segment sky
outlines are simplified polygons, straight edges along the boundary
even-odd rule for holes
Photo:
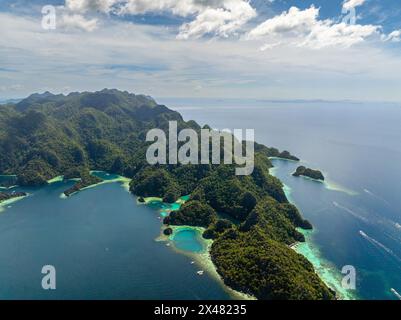
[[[104,88],[115,88],[162,98],[190,98],[302,100],[346,100],[386,102],[390,101],[401,102],[401,0],[395,0],[13,0],[0,0],[0,100],[24,97],[34,92],[63,93],[100,90]]]

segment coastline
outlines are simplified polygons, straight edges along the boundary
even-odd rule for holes
[[[310,230],[296,229],[300,232],[305,236],[306,241],[303,243],[299,242],[291,246],[293,250],[302,255],[310,261],[314,267],[316,272],[323,281],[328,286],[332,289],[336,291],[337,298],[340,300],[357,300],[358,296],[351,291],[343,288],[341,284],[342,279],[343,275],[338,271],[338,268],[324,258],[321,254],[319,249],[313,241],[313,234],[318,230]]]
[[[335,266],[334,266],[322,256],[318,247],[313,240],[313,235],[318,232],[315,228],[312,230],[305,230],[298,228],[296,229],[305,236],[305,242],[296,242],[289,247],[299,254],[303,255],[309,262],[311,262],[316,272],[325,284],[336,292],[337,298],[341,300],[356,300],[358,299],[357,295],[342,288],[341,283],[342,279],[342,275]],[[283,183],[283,190],[289,202],[296,205],[291,196],[292,190],[289,186]],[[307,177],[302,176],[302,178],[321,183],[327,188],[328,183]],[[274,167],[269,170],[271,175],[275,176],[276,169],[278,168]]]
[[[341,192],[345,193],[351,196],[355,196],[359,194],[359,193],[353,190],[347,188],[331,180],[328,173],[323,171],[324,172],[322,172],[326,179],[324,181],[316,179],[315,179],[302,175],[300,177],[314,182],[321,183],[327,190]],[[269,157],[269,160],[278,161],[285,161],[295,163],[307,163],[307,161],[302,160],[298,161],[277,157]],[[269,171],[273,176],[276,168],[274,165]]]
[[[287,161],[291,162],[296,163],[302,162],[301,158],[300,160],[296,160],[284,158],[278,157],[269,157],[268,156],[269,160],[276,160]]]
[[[7,191],[8,190],[12,189],[16,187],[18,187],[18,185],[14,184],[16,185],[6,186],[1,186],[0,184],[0,191],[3,190]],[[17,178],[17,175],[0,175],[0,180],[2,180],[2,178]],[[16,179],[15,182],[16,184]]]
[[[24,195],[26,196],[17,197],[13,198],[0,202],[0,213],[6,211],[7,207],[12,204],[21,200],[29,196],[29,194]]]
[[[167,245],[173,250],[179,254],[182,254],[190,258],[193,262],[202,269],[198,271],[207,272],[209,276],[216,280],[229,295],[233,300],[255,300],[257,298],[235,290],[226,285],[221,277],[218,273],[216,268],[211,258],[210,251],[213,241],[212,239],[206,239],[201,236],[206,229],[202,227],[186,226],[178,226],[172,225],[168,227],[173,230],[173,234],[169,236],[164,235],[163,232],[167,227],[162,224],[160,234],[155,240],[156,241],[167,242]],[[202,252],[193,252],[179,249],[175,244],[175,236],[180,232],[188,230],[193,231],[196,233],[197,240],[202,247]],[[165,216],[163,212],[166,206],[178,205],[178,209],[171,210],[168,212],[178,210],[180,206],[188,200],[189,196],[183,196],[173,204],[167,204],[163,202],[161,198],[155,197],[150,197],[144,198],[145,202],[138,202],[139,204],[150,205],[148,204],[158,203],[160,208],[156,208],[161,217]]]
[[[57,176],[49,180],[47,180],[47,183],[50,184],[63,181],[64,180],[64,176],[62,175],[58,176]]]
[[[252,296],[246,294],[235,290],[226,285],[222,277],[218,274],[217,269],[213,262],[211,258],[210,251],[213,241],[212,239],[203,239],[202,234],[206,228],[199,227],[185,226],[169,226],[173,229],[173,233],[170,237],[165,236],[161,241],[171,241],[173,250],[180,254],[186,255],[192,259],[196,265],[200,267],[202,271],[206,272],[209,276],[216,280],[229,295],[232,299],[237,300],[256,300],[256,298]],[[196,232],[198,237],[198,241],[202,244],[203,248],[202,252],[195,252],[185,251],[178,248],[174,245],[174,236],[181,231],[185,231],[186,230],[192,230]]]
[[[72,196],[82,191],[96,187],[103,184],[120,182],[123,188],[128,192],[129,192],[129,185],[131,181],[131,179],[123,176],[117,175],[116,174],[116,178],[110,179],[104,179],[100,182],[95,184],[90,185],[70,194],[69,196],[66,196],[63,192],[60,196],[61,199],[67,199]],[[47,181],[51,183],[62,181],[63,181],[63,178],[60,181],[60,177],[64,176],[59,176]],[[91,175],[96,173],[101,174],[107,174],[107,173],[103,171],[93,170],[89,172]],[[69,181],[78,181],[81,179],[69,179]]]

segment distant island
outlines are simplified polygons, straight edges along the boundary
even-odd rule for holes
[[[293,174],[294,177],[304,176],[313,179],[321,181],[324,181],[325,179],[325,178],[321,171],[317,170],[312,170],[314,169],[307,168],[304,166],[299,166]]]
[[[62,176],[66,179],[77,179],[76,184],[63,193],[68,196],[88,186],[99,183],[99,179],[90,174],[90,170],[98,170],[131,178],[130,191],[138,197],[138,202],[144,202],[146,197],[158,197],[169,203],[173,203],[183,196],[190,195],[189,199],[182,207],[164,220],[166,236],[172,232],[171,225],[185,225],[205,228],[204,237],[214,240],[210,250],[212,260],[225,284],[232,288],[260,299],[327,300],[335,299],[335,294],[317,275],[312,265],[307,259],[290,248],[292,244],[306,239],[296,228],[311,229],[312,225],[302,217],[297,208],[289,202],[283,190],[283,183],[268,172],[273,167],[270,158],[279,157],[296,161],[300,160],[289,153],[255,143],[255,160],[253,173],[248,176],[237,176],[233,165],[224,164],[184,165],[150,165],[146,160],[145,155],[149,143],[145,142],[146,133],[153,128],[168,129],[168,121],[177,121],[180,129],[190,128],[199,133],[202,127],[194,121],[184,121],[179,113],[159,104],[148,96],[107,89],[96,92],[71,93],[67,95],[34,94],[16,103],[5,104],[0,107],[0,174],[17,175],[17,183],[21,186],[43,186],[56,177]],[[230,220],[220,218],[220,214],[227,216]]]

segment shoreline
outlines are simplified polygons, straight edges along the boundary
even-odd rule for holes
[[[16,184],[15,185],[5,186],[1,186],[0,184],[0,191],[3,190],[10,190],[19,186]],[[17,178],[17,175],[0,175],[0,179],[3,178]],[[15,180],[14,182],[16,183],[18,181]]]
[[[182,254],[188,257],[202,269],[198,271],[203,271],[218,282],[230,297],[235,300],[255,300],[257,298],[235,290],[226,285],[222,277],[218,274],[217,269],[211,258],[210,249],[213,243],[213,239],[205,239],[201,236],[206,229],[202,227],[186,226],[177,226],[173,225],[167,226],[173,230],[173,234],[169,236],[164,235],[163,231],[168,227],[162,224],[161,227],[160,234],[154,241],[167,242],[168,246],[178,254]],[[197,239],[202,247],[202,252],[192,252],[180,249],[176,247],[174,238],[178,232],[185,231],[186,230],[191,230],[196,232]],[[160,197],[150,197],[144,198],[145,202],[138,202],[136,203],[147,205],[157,201],[161,207],[160,209],[156,210],[161,217],[164,217],[162,212],[166,210],[162,208],[163,205],[170,206],[176,204],[180,206],[188,200],[189,196],[183,196],[173,204],[165,204]]]
[[[276,160],[287,161],[295,163],[303,162],[302,159],[296,160],[284,158],[278,157],[268,157],[269,160]]]
[[[117,178],[106,180],[108,179],[104,179],[101,182],[87,186],[77,191],[72,193],[68,196],[64,195],[64,191],[60,196],[61,199],[67,199],[77,194],[82,191],[89,189],[94,188],[100,185],[111,183],[113,183],[120,182],[123,188],[128,192],[129,192],[129,183],[130,183],[132,179],[123,176],[117,175],[116,174]],[[58,176],[48,181],[52,181],[51,183],[59,182],[65,180],[62,178],[60,181],[60,177],[64,176]],[[89,174],[96,173],[107,173],[104,171],[92,170]],[[78,181],[81,179],[68,179],[68,181]]]
[[[310,261],[314,267],[315,271],[326,285],[335,291],[336,295],[339,300],[358,300],[357,294],[352,291],[344,289],[341,284],[342,279],[343,275],[338,271],[337,267],[323,257],[322,256],[319,249],[313,241],[312,237],[316,230],[305,230],[298,228],[296,229],[305,236],[306,241],[304,243],[300,242],[294,244],[290,246],[297,253],[302,255]]]
[[[165,236],[162,232],[166,228],[162,227],[161,235],[156,240],[171,243],[171,247],[176,253],[184,255],[191,258],[192,262],[201,268],[201,269],[197,271],[204,271],[212,278],[218,282],[226,293],[234,300],[256,300],[256,298],[252,296],[246,294],[235,290],[226,285],[224,281],[217,271],[217,269],[212,260],[210,253],[210,249],[213,243],[213,239],[203,239],[202,234],[205,229],[201,227],[185,226],[168,226],[173,229],[173,234],[169,236]],[[178,232],[189,230],[197,232],[197,239],[203,248],[201,252],[194,252],[182,250],[176,247],[174,243],[174,237]]]
[[[27,194],[24,196],[16,197],[0,202],[0,213],[6,211],[7,207],[12,204],[21,200],[29,196],[31,194]]]
[[[318,231],[314,228],[313,230],[304,230],[300,228],[296,229],[305,236],[305,242],[297,242],[290,245],[289,247],[306,258],[313,266],[316,272],[320,278],[329,288],[333,289],[340,300],[356,300],[358,299],[357,295],[342,288],[341,283],[342,275],[340,272],[336,272],[337,268],[334,266],[322,256],[318,247],[313,240],[313,234]],[[291,196],[292,188],[283,183],[283,190],[289,202],[296,205]],[[328,183],[307,177],[301,176],[303,178],[318,182],[322,184],[327,188]],[[275,176],[276,166],[269,171],[271,175]]]
[[[314,182],[321,183],[327,190],[346,193],[347,194],[351,196],[355,196],[360,194],[358,192],[345,187],[331,180],[328,173],[326,172],[322,172],[325,177],[324,181],[312,178],[302,175],[298,177],[301,178]],[[305,163],[306,165],[306,161],[302,160],[298,161],[298,162],[293,160],[275,157],[269,157],[270,160],[291,162],[298,163]],[[269,169],[270,174],[274,176],[275,176],[275,172],[277,168],[274,165],[273,167]]]

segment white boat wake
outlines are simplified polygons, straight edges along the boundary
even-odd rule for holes
[[[390,203],[382,197],[378,195],[377,195],[369,190],[367,189],[362,190],[369,195],[381,201],[386,204],[386,205],[390,207]]]
[[[394,258],[398,260],[399,261],[401,261],[401,259],[390,249],[375,239],[369,236],[364,232],[360,230],[359,233],[361,236],[367,240],[372,244],[378,248],[382,249]]]
[[[333,204],[336,207],[341,209],[345,211],[351,215],[355,218],[356,218],[365,222],[365,223],[369,223],[369,220],[366,218],[358,214],[352,210],[346,207],[341,205],[338,203],[334,201]]]
[[[393,288],[391,288],[392,293],[400,300],[401,300],[401,294],[400,294]]]

